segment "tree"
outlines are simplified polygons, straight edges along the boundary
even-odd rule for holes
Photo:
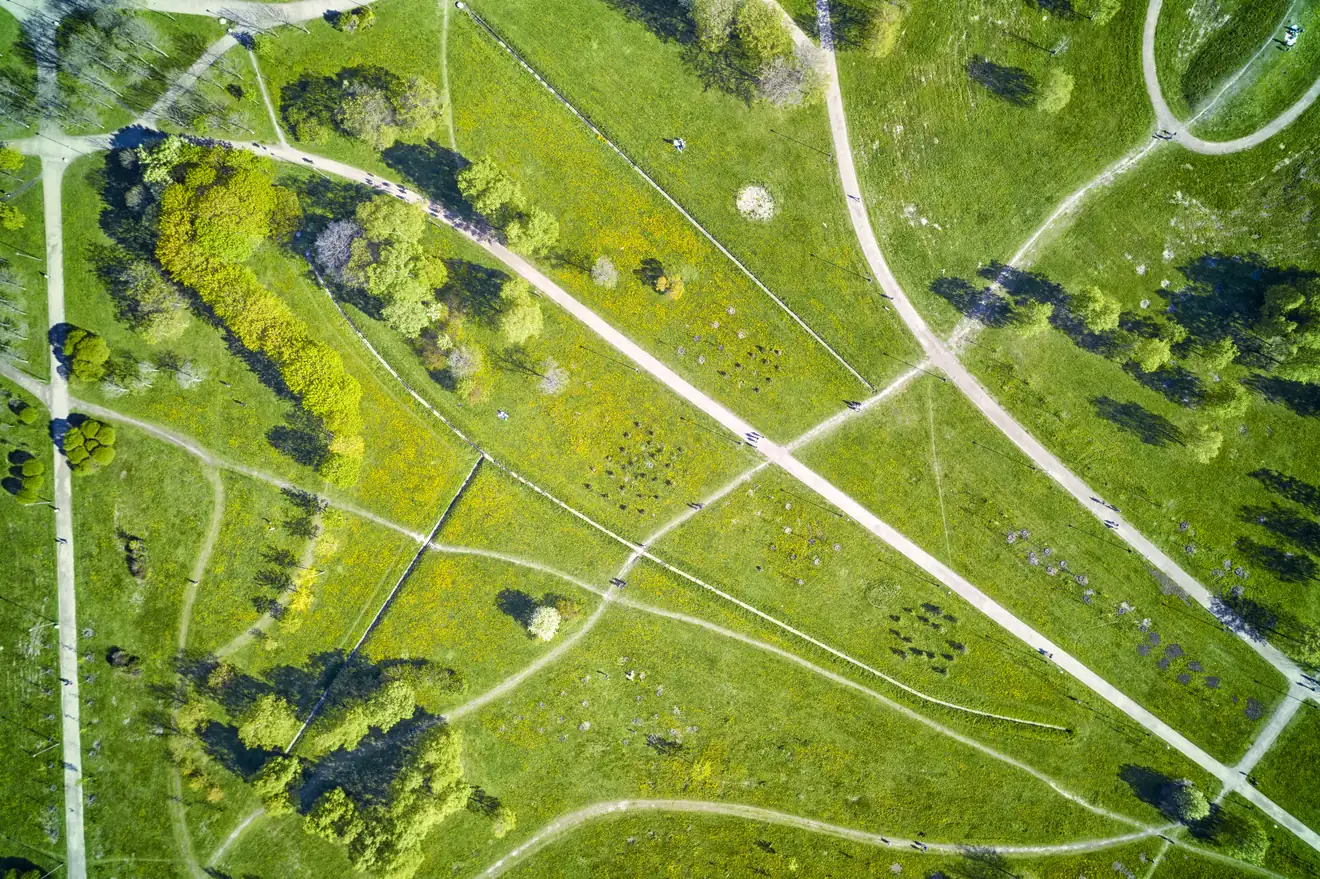
[[[1097,333],[1112,331],[1118,327],[1122,308],[1119,303],[1095,286],[1086,286],[1071,295],[1069,304],[1072,312],[1082,320],[1090,331]]]
[[[406,85],[397,93],[395,100],[399,122],[405,136],[414,139],[425,139],[433,135],[440,127],[444,120],[444,103],[442,97],[436,88],[429,80],[414,76],[408,80]]]
[[[255,700],[239,718],[238,737],[248,748],[281,749],[287,746],[298,732],[301,726],[297,720],[289,703],[282,697],[272,694],[266,694]]]
[[[25,162],[24,156],[11,146],[6,145],[0,148],[0,171],[12,173],[21,170]]]
[[[820,96],[825,82],[820,51],[813,46],[801,45],[795,47],[791,57],[777,57],[762,66],[758,74],[758,89],[762,98],[777,107],[796,106],[812,102]]]
[[[1121,9],[1122,4],[1122,0],[1098,0],[1091,20],[1094,24],[1101,25],[1105,25],[1115,17]]]
[[[1054,311],[1054,304],[1036,301],[1030,301],[1014,309],[1012,313],[1012,322],[1023,336],[1033,336],[1049,329]]]
[[[396,142],[400,134],[395,107],[387,92],[360,80],[353,79],[344,87],[345,96],[334,111],[333,120],[348,135],[363,140],[375,149],[382,150]]]
[[[787,56],[793,48],[792,38],[777,7],[773,7],[764,0],[743,0],[735,19],[734,29],[743,50],[757,67],[764,65],[776,58]]]
[[[1225,369],[1236,360],[1240,353],[1238,347],[1232,338],[1225,337],[1205,344],[1198,350],[1195,358],[1196,364],[1204,370],[1217,372]]]
[[[1165,803],[1170,814],[1178,820],[1186,824],[1193,824],[1206,818],[1210,812],[1210,805],[1204,794],[1188,779],[1182,779],[1172,783],[1167,791]]]
[[[619,278],[619,273],[612,261],[604,255],[598,257],[593,266],[591,272],[592,281],[598,286],[609,289],[616,288]]]
[[[155,266],[144,260],[134,260],[121,271],[119,278],[123,300],[122,310],[129,322],[149,343],[158,344],[178,338],[188,326],[190,315],[185,302],[178,289],[163,276]]]
[[[501,803],[491,813],[492,827],[492,834],[497,838],[502,838],[517,827],[517,819],[515,812],[505,804]]]
[[[1232,815],[1227,817],[1215,831],[1214,841],[1226,855],[1257,865],[1262,863],[1270,844],[1269,836],[1261,825],[1255,818],[1248,815]]]
[[[354,33],[371,28],[375,22],[375,11],[369,6],[363,6],[337,14],[332,23],[335,28],[343,32]]]
[[[1156,371],[1167,364],[1171,358],[1170,344],[1167,340],[1159,338],[1140,338],[1132,346],[1128,355],[1129,361],[1135,363],[1142,371],[1147,373]]]
[[[365,831],[365,823],[355,804],[341,788],[336,787],[328,791],[317,799],[313,807],[307,814],[306,821],[309,829],[312,833],[330,841],[345,844],[350,843]]]
[[[708,52],[719,52],[727,45],[733,25],[741,0],[691,0],[690,13],[696,28],[697,38],[701,48]]]
[[[152,146],[142,146],[137,148],[137,155],[142,177],[145,182],[155,184],[171,183],[171,171],[186,159],[192,151],[187,141],[176,135],[171,135]]]
[[[560,231],[558,221],[546,211],[538,207],[532,207],[520,216],[509,221],[504,230],[510,248],[519,253],[531,256],[541,255],[552,249],[558,242]]]
[[[352,220],[336,220],[326,226],[316,238],[315,247],[316,260],[323,270],[336,280],[343,280],[343,273],[350,260],[352,244],[364,231],[362,227]]]
[[[561,622],[561,616],[558,610],[553,607],[541,606],[534,611],[528,621],[527,626],[529,633],[540,640],[549,641],[555,637]]]
[[[87,330],[75,327],[69,331],[63,347],[64,355],[70,360],[70,370],[74,377],[82,381],[95,382],[104,377],[106,370],[106,362],[110,356],[110,348],[103,338]]]
[[[288,788],[302,772],[301,762],[298,757],[278,756],[268,761],[254,776],[252,782],[253,790],[261,800],[267,813],[274,816],[291,813],[295,808]]]
[[[1070,102],[1074,86],[1074,80],[1071,75],[1062,70],[1055,68],[1050,71],[1036,106],[1041,111],[1052,115],[1061,112]]]
[[[502,285],[500,293],[502,308],[500,323],[501,332],[507,342],[512,345],[520,345],[540,333],[543,327],[543,317],[540,306],[532,295],[530,284],[523,278],[514,278]]]
[[[355,218],[366,237],[373,241],[380,242],[399,241],[412,243],[421,239],[427,224],[426,215],[419,206],[400,200],[388,195],[380,194],[361,204],[356,209]]]
[[[0,202],[0,228],[11,231],[15,231],[24,227],[26,223],[26,216],[14,205],[8,202]]]
[[[1204,394],[1201,401],[1201,407],[1211,417],[1218,421],[1230,420],[1241,417],[1251,405],[1251,395],[1239,382],[1223,381]]]
[[[457,180],[460,193],[475,211],[499,226],[496,218],[507,208],[519,212],[525,205],[525,199],[519,186],[488,157],[483,157],[459,172]]]
[[[1223,441],[1223,433],[1216,428],[1206,425],[1201,425],[1185,439],[1185,445],[1189,454],[1199,463],[1207,464],[1217,457],[1221,449]]]

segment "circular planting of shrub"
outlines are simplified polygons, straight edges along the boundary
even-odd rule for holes
[[[736,205],[739,212],[745,219],[757,221],[768,221],[774,216],[776,207],[773,199],[769,192],[764,187],[749,184],[745,186],[737,193]]]

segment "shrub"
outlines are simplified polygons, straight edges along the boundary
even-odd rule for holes
[[[1048,329],[1054,312],[1054,305],[1050,303],[1032,301],[1014,309],[1012,313],[1012,321],[1022,335],[1031,336],[1036,335]]]

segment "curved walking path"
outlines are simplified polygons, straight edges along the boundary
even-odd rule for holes
[[[557,837],[589,822],[636,812],[664,812],[714,815],[795,828],[873,846],[904,849],[911,853],[962,854],[972,849],[987,850],[1006,855],[1057,856],[1101,850],[1156,836],[1166,829],[1154,827],[1119,836],[1050,845],[1008,845],[965,843],[925,843],[842,826],[766,808],[740,804],[697,800],[661,799],[623,800],[597,803],[559,817],[491,865],[481,875],[488,878],[499,876],[516,863],[547,845]]]
[[[1226,141],[1206,141],[1184,130],[1185,123],[1174,115],[1164,98],[1158,76],[1156,54],[1156,33],[1163,0],[1149,0],[1143,29],[1142,52],[1142,66],[1146,89],[1160,128],[1177,133],[1175,143],[1193,152],[1206,155],[1226,155],[1249,149],[1266,141],[1296,121],[1320,96],[1320,76],[1296,102],[1274,119],[1250,135]]]

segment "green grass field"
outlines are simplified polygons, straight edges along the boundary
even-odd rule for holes
[[[1223,569],[1225,559],[1247,572],[1247,597],[1276,616],[1276,641],[1285,651],[1303,628],[1320,623],[1320,605],[1306,578],[1279,563],[1285,551],[1306,558],[1310,550],[1268,527],[1271,514],[1312,515],[1269,487],[1268,472],[1276,471],[1312,485],[1317,483],[1314,418],[1303,387],[1265,381],[1246,414],[1221,424],[1224,448],[1213,462],[1202,465],[1183,452],[1182,440],[1199,415],[1194,402],[1212,382],[1185,379],[1179,371],[1161,372],[1142,381],[1113,362],[1082,349],[1060,331],[1025,338],[1007,329],[986,329],[964,353],[965,360],[991,392],[1029,429],[1166,551],[1214,591],[1241,582]],[[1193,329],[1193,343],[1220,333],[1222,310],[1248,305],[1260,291],[1252,272],[1320,269],[1306,226],[1294,221],[1307,202],[1307,178],[1317,159],[1313,136],[1320,115],[1308,113],[1269,150],[1220,159],[1163,150],[1093,199],[1073,223],[1043,247],[1024,289],[1051,296],[1096,283],[1120,301],[1133,320],[1157,315],[1173,304],[1175,317]],[[1257,369],[1235,365],[1222,371],[1222,379],[1252,381]]]
[[[1320,792],[1317,788],[1314,777],[1320,743],[1320,713],[1312,703],[1303,706],[1253,773],[1260,791],[1310,827],[1320,822]]]
[[[846,202],[835,170],[824,103],[797,109],[779,109],[763,102],[752,103],[720,85],[693,63],[690,44],[660,36],[669,25],[645,20],[636,7],[599,0],[545,4],[516,0],[491,0],[472,7],[568,99],[621,147],[845,358],[877,387],[902,368],[894,358],[907,358],[915,349],[904,327],[864,278],[867,271],[845,210]],[[768,222],[745,220],[735,207],[737,193],[748,183],[766,187],[775,201],[776,216]],[[680,155],[667,141],[680,135],[688,146]],[[675,7],[673,26],[682,28],[682,10]],[[560,26],[544,28],[545,15],[552,15]]]
[[[961,5],[955,15],[938,2],[909,3],[898,42],[889,56],[878,60],[863,51],[843,18],[855,5],[835,5],[836,29],[840,29],[839,71],[856,165],[872,220],[886,259],[924,317],[939,331],[949,330],[958,314],[927,288],[940,276],[971,272],[993,259],[1007,261],[1061,200],[1148,136],[1152,115],[1141,78],[1140,43],[1144,4],[1125,2],[1117,17],[1101,28],[1082,18],[1060,19],[1013,0],[983,0]],[[1056,115],[1004,101],[969,79],[965,65],[977,54],[997,64],[1024,71],[1042,86],[1055,69],[1075,78],[1071,101]]]
[[[55,578],[54,516],[48,504],[22,506],[6,489],[0,496],[0,570],[6,572],[0,593],[0,673],[5,683],[0,689],[0,710],[6,719],[0,741],[0,809],[14,821],[6,820],[0,847],[5,857],[27,858],[48,870],[63,858],[63,794],[60,754],[59,693],[56,619],[58,608]],[[5,456],[5,479],[10,478],[10,467],[27,454],[47,465],[46,485],[40,496],[50,497],[52,454],[47,432],[47,414],[42,405],[7,381],[0,379],[5,405],[0,411],[0,448]],[[22,425],[7,404],[20,400],[36,408],[42,417],[35,425]]]
[[[162,115],[161,128],[171,132],[190,132],[204,137],[239,140],[255,140],[268,143],[276,140],[274,127],[262,97],[256,71],[245,47],[239,46],[228,51],[207,71],[206,78],[199,81],[188,95],[175,104],[169,113]]]
[[[953,387],[923,377],[891,403],[844,427],[830,440],[803,452],[802,460],[1092,668],[1211,752],[1228,761],[1241,755],[1287,685],[1282,678],[1196,604],[1163,587],[1142,562],[994,431]],[[874,450],[864,458],[855,452],[860,448]]]
[[[26,217],[22,229],[0,231],[0,255],[4,267],[13,277],[13,283],[0,284],[0,354],[25,372],[43,380],[50,374],[46,334],[47,320],[44,271],[44,222],[40,159],[27,158],[22,168],[0,183],[5,193],[1,198],[12,203]]]
[[[1040,879],[1075,879],[1079,876],[1104,875],[1122,865],[1134,871],[1154,855],[1159,845],[1146,841],[1097,852],[1041,858],[997,857],[971,851],[963,855],[916,852],[909,847],[869,845],[769,823],[693,813],[669,813],[661,811],[606,818],[582,825],[558,837],[540,851],[523,859],[505,874],[513,879],[534,879],[566,875],[585,877],[662,875],[697,876],[720,868],[737,875],[791,877],[815,870],[832,877],[875,877],[880,875],[971,877],[994,875],[996,868],[1010,875]]]
[[[121,427],[117,440],[118,457],[105,471],[77,480],[74,493],[74,544],[78,594],[81,709],[88,863],[117,858],[144,858],[134,869],[143,877],[176,876],[172,859],[160,860],[161,852],[173,851],[176,843],[167,807],[172,769],[164,730],[168,722],[168,694],[176,678],[176,639],[183,594],[206,527],[210,504],[211,492],[200,467],[190,455]],[[124,558],[126,534],[143,538],[148,559],[146,576],[140,582],[130,575]],[[115,646],[140,659],[136,675],[109,665],[106,656]]]
[[[1269,122],[1299,99],[1320,74],[1320,48],[1314,40],[1301,39],[1294,48],[1286,52],[1279,49],[1278,44],[1271,44],[1252,67],[1232,88],[1225,92],[1215,109],[1193,127],[1194,133],[1203,138],[1224,140],[1249,134]],[[1295,24],[1310,32],[1320,22],[1320,6],[1298,2],[1292,5],[1294,14],[1286,16],[1287,24]]]
[[[560,572],[588,580],[594,586],[603,587],[624,563],[629,551],[624,545],[582,521],[487,462],[483,462],[481,468],[455,505],[436,537],[437,543],[495,551],[520,559],[547,565]]]

